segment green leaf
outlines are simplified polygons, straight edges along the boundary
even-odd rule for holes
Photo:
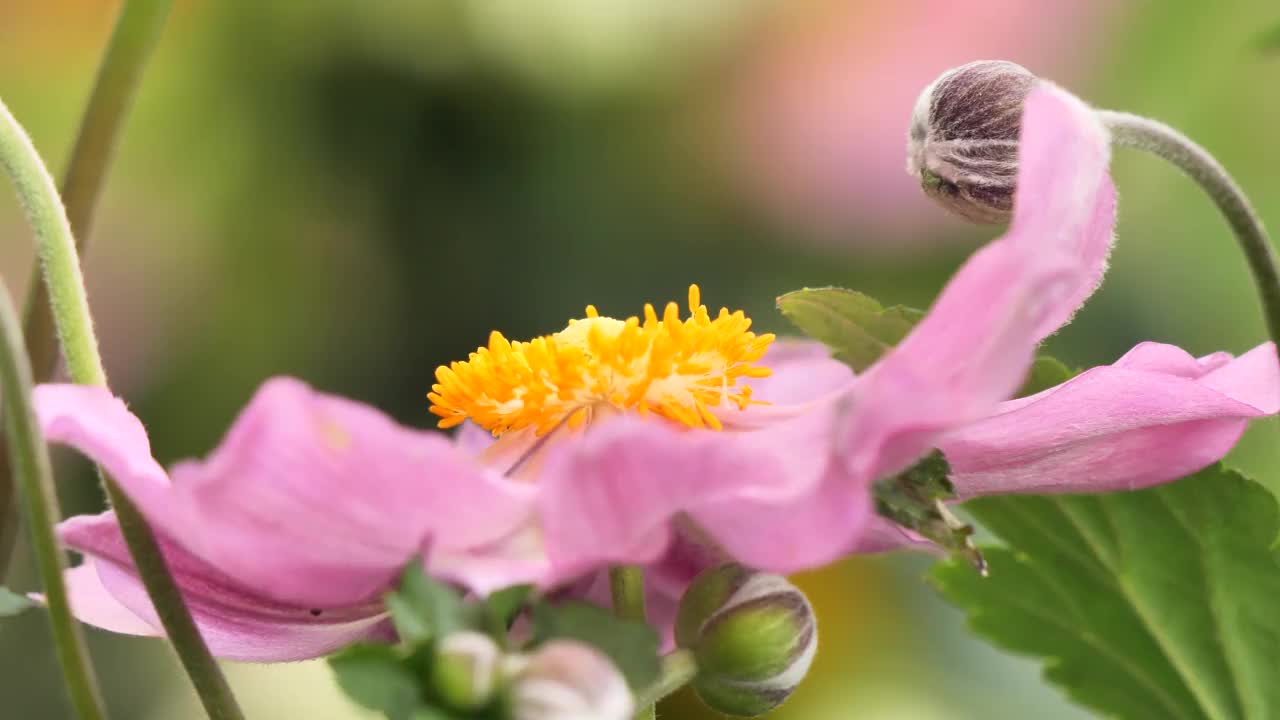
[[[490,594],[484,601],[487,611],[496,622],[503,627],[509,626],[515,616],[528,600],[531,595],[533,589],[531,585],[519,585],[503,589]]]
[[[950,480],[950,467],[942,452],[935,450],[903,472],[876,482],[873,489],[875,504],[878,514],[937,543],[940,547],[965,557],[980,571],[986,571],[981,553],[972,544],[973,528],[962,522],[951,513],[944,502],[955,498],[954,487]]]
[[[659,640],[656,632],[645,623],[621,619],[601,607],[579,602],[568,602],[555,605],[539,603],[533,607],[534,646],[555,638],[576,640],[592,645],[610,658],[625,677],[632,690],[644,688],[656,681],[660,673]]]
[[[1026,397],[1050,388],[1067,381],[1075,375],[1068,366],[1055,358],[1048,356],[1041,355],[1036,357],[1022,388],[1016,393],[1016,397]]]
[[[15,592],[3,586],[0,586],[0,617],[7,617],[17,615],[37,605],[37,603],[26,596]]]
[[[924,315],[922,311],[901,306],[885,308],[876,300],[859,292],[838,288],[819,288],[794,291],[778,297],[776,303],[780,311],[805,334],[828,345],[836,358],[848,364],[857,372],[861,372],[872,365],[883,353],[898,343]]]
[[[1217,464],[1179,482],[1141,491],[1089,496],[1010,496],[985,498],[966,504],[975,518],[1007,543],[1009,548],[983,548],[992,573],[986,580],[955,560],[938,564],[931,576],[944,595],[967,611],[971,628],[999,646],[1043,659],[1046,677],[1078,702],[1113,718],[1188,720],[1266,719],[1280,717],[1280,684],[1275,681],[1280,662],[1280,556],[1272,549],[1280,530],[1280,510],[1275,499],[1263,486]]]
[[[410,670],[404,665],[393,647],[384,645],[355,645],[328,659],[339,685],[348,696],[361,706],[382,712],[391,720],[409,720],[421,703],[421,695],[418,682]]]
[[[401,640],[410,646],[428,642],[469,626],[461,597],[453,587],[427,576],[420,562],[415,561],[408,566],[402,575],[399,588],[385,596],[385,602]]]

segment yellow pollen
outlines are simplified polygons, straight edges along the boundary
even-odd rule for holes
[[[644,415],[650,413],[690,427],[720,430],[723,422],[711,409],[727,405],[741,410],[760,401],[753,399],[750,385],[739,384],[741,379],[767,377],[771,370],[758,364],[775,335],[750,333],[751,321],[740,311],[731,313],[723,307],[713,319],[701,301],[699,286],[691,284],[688,296],[690,317],[681,320],[676,303],[668,303],[660,319],[652,304],[644,306],[643,319],[632,316],[624,321],[601,316],[594,306],[587,306],[584,319],[570,320],[565,330],[525,342],[510,341],[497,331],[492,332],[487,346],[478,348],[467,360],[436,368],[436,382],[428,396],[440,428],[451,428],[469,419],[496,435],[531,427],[541,436],[564,423],[573,429],[589,422],[594,409],[607,406]]]

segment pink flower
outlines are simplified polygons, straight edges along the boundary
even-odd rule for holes
[[[298,381],[279,379],[265,383],[229,431],[221,446],[204,461],[179,463],[168,474],[152,459],[145,430],[124,404],[99,387],[42,385],[34,398],[49,441],[71,445],[102,465],[131,497],[159,535],[163,551],[207,641],[218,656],[244,660],[290,660],[319,656],[360,638],[387,634],[380,597],[416,553],[459,568],[452,578],[481,591],[504,585],[508,577],[521,572],[518,558],[486,556],[484,548],[522,526],[531,502],[529,488],[508,482],[467,458],[444,435],[401,428],[370,407],[315,392]],[[119,632],[156,636],[161,628],[127,554],[113,513],[70,518],[60,528],[64,542],[87,557],[69,576],[74,611],[86,622]]]
[[[1279,370],[1265,347],[1234,361],[1221,354],[1197,361],[1168,346],[1142,346],[1111,368],[1099,368],[1033,398],[1005,402],[1022,383],[1040,341],[1067,321],[1101,279],[1112,236],[1115,195],[1106,171],[1109,141],[1092,112],[1074,97],[1044,82],[1027,97],[1016,200],[1011,230],[968,260],[910,336],[859,377],[814,343],[782,342],[754,334],[741,312],[711,316],[692,287],[688,320],[674,306],[623,321],[598,316],[594,308],[555,335],[515,344],[496,334],[468,360],[438,370],[430,408],[447,428],[471,420],[500,437],[496,441],[467,424],[454,443],[437,434],[401,428],[373,409],[280,378],[266,383],[207,460],[176,465],[169,476],[152,460],[144,430],[120,402],[99,389],[67,386],[40,387],[36,404],[48,438],[73,445],[105,466],[153,524],[205,636],[221,656],[259,661],[320,655],[353,639],[386,632],[379,597],[408,560],[421,552],[431,572],[482,593],[513,583],[589,584],[591,574],[611,563],[649,564],[655,588],[674,594],[712,557],[725,554],[760,570],[786,572],[817,566],[868,545],[869,534],[883,527],[870,511],[870,485],[939,446],[951,457],[962,494],[1136,486],[1172,479],[1224,454],[1250,417],[1276,412]],[[85,621],[118,631],[154,634],[158,624],[119,540],[117,524],[109,514],[65,522],[63,539],[88,557],[72,574],[73,606]]]
[[[579,441],[559,443],[546,451],[538,498],[548,553],[557,566],[582,572],[612,562],[651,563],[664,557],[678,531],[707,540],[743,564],[765,571],[785,573],[828,563],[855,548],[871,516],[869,487],[877,479],[904,469],[956,429],[990,416],[1022,384],[1039,342],[1066,322],[1099,283],[1111,245],[1115,195],[1107,173],[1109,136],[1083,102],[1045,82],[1029,95],[1024,115],[1017,201],[1010,231],[975,254],[957,273],[927,316],[903,342],[858,378],[813,345],[783,345],[764,359],[774,375],[754,381],[755,395],[777,404],[726,417],[739,431],[716,434],[683,432],[636,417],[619,417],[592,429]]]

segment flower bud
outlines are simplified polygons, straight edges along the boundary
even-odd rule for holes
[[[1011,215],[1016,184],[1018,143],[1024,101],[1037,81],[1036,76],[1017,64],[1003,61],[977,61],[945,72],[922,92],[915,106],[909,133],[907,173],[919,178],[925,192],[946,208],[974,223],[1006,223]]]
[[[503,653],[492,638],[487,635],[472,631],[463,631],[446,636],[439,645],[430,672],[430,685],[442,702],[453,709],[464,711],[476,710],[490,704],[499,683]]]
[[[805,676],[818,648],[814,612],[803,593],[782,577],[750,571],[738,565],[729,564],[704,572],[692,583],[681,600],[675,628],[677,644],[694,652],[699,673],[693,682],[694,689],[706,704],[721,713],[750,717],[760,715],[782,703]]]
[[[630,720],[634,711],[634,700],[623,676],[606,656],[589,645],[569,640],[552,640],[532,654],[511,664],[512,680],[509,696],[509,717],[515,720]]]

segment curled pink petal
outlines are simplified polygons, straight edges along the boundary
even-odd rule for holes
[[[253,661],[288,661],[319,657],[358,640],[387,638],[386,613],[378,603],[332,610],[283,604],[240,585],[161,534],[161,550],[205,640],[214,654],[225,659]],[[63,523],[59,529],[65,544],[87,555],[85,563],[67,572],[73,610],[82,621],[120,633],[159,635],[160,623],[130,560],[113,512],[96,516],[78,516]]]
[[[843,452],[849,475],[869,480],[900,470],[933,445],[940,433],[983,417],[1021,385],[1040,341],[1066,322],[1094,289],[1102,276],[1112,239],[1114,190],[1106,173],[1109,156],[1108,135],[1090,108],[1052,84],[1042,83],[1029,94],[1023,116],[1017,195],[1009,233],[978,252],[956,273],[930,311],[909,336],[860,379],[841,432],[847,440]]]
[[[427,549],[456,556],[503,539],[527,522],[532,490],[485,471],[441,434],[402,428],[371,407],[317,392],[296,380],[278,379],[266,382],[230,429],[221,446],[202,462],[189,461],[175,466],[172,486],[153,459],[140,424],[123,405],[100,389],[50,385],[38,389],[36,406],[49,438],[74,446],[105,466],[157,529],[235,581],[280,601],[328,609],[369,601],[389,585],[412,556]],[[527,578],[506,578],[509,585]]]
[[[1280,369],[1270,342],[1223,366],[1220,355],[1199,361],[1172,345],[1144,343],[1112,366],[1096,367],[1063,384],[1033,396],[1005,403],[993,416],[949,433],[939,445],[951,464],[958,494],[962,497],[1011,492],[1089,492],[1143,487],[1180,478],[1222,458],[1238,439],[1249,419],[1276,413],[1280,406]]]

